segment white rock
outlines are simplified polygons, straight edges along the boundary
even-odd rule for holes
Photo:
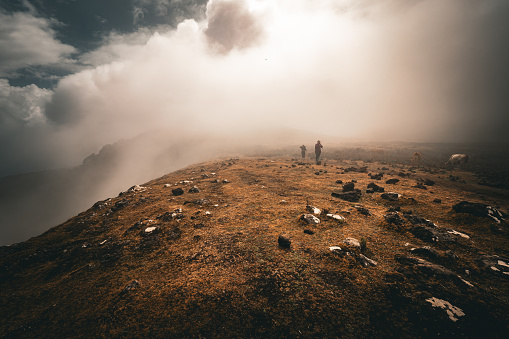
[[[343,242],[348,245],[360,248],[361,247],[360,243],[357,239],[353,238],[346,238]]]
[[[460,279],[461,280],[466,284],[471,287],[474,287],[474,285],[467,281],[468,280],[462,279],[462,278],[458,276]]]
[[[311,214],[305,214],[303,215],[302,215],[301,219],[305,221],[306,223],[311,224],[318,224],[320,223],[320,219],[315,216]]]
[[[319,215],[321,212],[321,210],[313,206],[309,205],[307,205],[306,208],[307,211],[314,214]]]
[[[206,210],[205,215],[209,215],[212,213],[208,211],[207,212]]]
[[[502,266],[507,267],[509,268],[509,265],[505,262],[501,260],[498,260],[498,265]]]
[[[331,246],[330,245],[329,250],[333,252],[338,251],[342,251],[341,247],[337,246]]]
[[[331,218],[341,223],[345,222],[346,220],[345,218],[339,215],[331,214],[327,214],[327,217]]]
[[[147,227],[145,230],[146,233],[150,233],[154,231],[157,227]]]
[[[467,235],[463,233],[453,230],[446,231],[448,232],[448,233],[460,236],[466,239],[467,239],[471,238]]]
[[[465,314],[462,309],[458,308],[459,307],[454,306],[447,301],[433,297],[425,300],[431,303],[433,307],[439,307],[446,310],[447,313],[450,319],[455,322],[459,319],[457,318],[465,315]]]
[[[101,242],[100,245],[102,245],[108,241],[106,240],[105,240]]]
[[[169,184],[165,184],[164,187],[170,187],[173,185]]]
[[[362,264],[364,267],[373,266],[377,266],[377,262],[363,255],[364,254],[359,254],[359,257],[362,262]]]
[[[493,266],[491,266],[491,269],[495,271],[501,271],[499,269]]]

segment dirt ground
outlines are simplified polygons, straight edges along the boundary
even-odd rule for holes
[[[385,161],[326,160],[320,165],[299,158],[272,156],[213,160],[188,167],[123,192],[118,196],[101,202],[40,236],[25,242],[0,248],[0,297],[1,337],[194,337],[199,338],[402,337],[506,337],[509,329],[509,260],[508,226],[489,217],[455,212],[452,207],[461,201],[486,204],[507,213],[509,205],[509,190],[479,184],[479,178],[471,172]],[[343,185],[351,182],[360,192],[360,201],[347,201],[330,195],[343,192]],[[309,224],[300,217],[309,213],[308,204],[320,210],[318,224]],[[445,238],[430,238],[418,232],[430,224]],[[384,192],[366,193],[369,183],[384,187]],[[387,191],[400,194],[396,202],[382,198]],[[292,241],[288,248],[277,243],[281,234]],[[362,247],[343,242],[347,238],[356,238]],[[337,220],[326,214],[343,216],[344,220]],[[395,184],[385,183],[390,179],[399,179]],[[495,264],[485,264],[489,255]],[[183,195],[172,193],[182,187]],[[376,263],[366,264],[365,256]],[[189,192],[195,185],[199,192]],[[330,250],[337,245],[341,250]]]

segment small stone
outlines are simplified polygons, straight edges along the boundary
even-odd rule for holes
[[[425,179],[424,181],[424,185],[428,186],[432,186],[436,183],[434,181],[429,179]]]
[[[137,288],[141,285],[139,281],[138,280],[134,280],[132,281],[126,285],[122,291],[122,293],[126,293]]]
[[[404,220],[401,217],[398,212],[390,212],[383,216],[387,222],[391,224],[399,225],[403,224]]]
[[[300,219],[304,221],[309,224],[318,224],[320,223],[320,219],[311,214],[303,214]]]
[[[386,184],[395,184],[399,182],[400,180],[396,178],[391,178],[393,179],[388,179],[386,182]]]
[[[280,246],[286,248],[290,248],[291,244],[291,241],[289,236],[287,235],[279,235],[278,240],[279,247]]]
[[[353,238],[346,238],[343,242],[348,245],[359,248],[361,247],[360,243],[357,239]]]
[[[190,188],[188,192],[191,193],[199,193],[200,191],[198,187],[196,186],[192,186],[194,187]]]
[[[321,212],[321,210],[313,206],[309,205],[307,205],[306,208],[307,211],[314,214],[319,215]]]
[[[359,260],[364,267],[375,266],[377,266],[377,262],[367,257],[362,254],[359,254]]]
[[[178,196],[184,194],[184,193],[183,189],[179,187],[180,188],[172,189],[172,194],[176,196]]]
[[[379,186],[376,184],[372,182],[367,185],[368,190],[369,189],[373,189],[373,191],[378,192],[383,192],[386,190],[383,187]]]
[[[353,191],[351,192],[343,192],[339,193],[335,192],[331,193],[331,196],[347,201],[353,202],[357,202],[359,201],[361,197],[361,193],[358,191]]]
[[[332,214],[327,214],[326,216],[329,218],[333,219],[339,222],[339,223],[343,223],[347,220],[345,218],[340,215]]]
[[[306,234],[313,235],[315,232],[311,230],[307,229],[305,229],[304,232]]]
[[[436,198],[432,201],[435,203],[441,203],[442,201],[440,200],[442,199]]]
[[[349,192],[354,191],[355,185],[353,182],[348,182],[350,183],[347,183],[342,186],[343,190],[343,192]]]
[[[331,252],[336,253],[340,253],[342,250],[342,248],[338,246],[330,246],[329,249]]]
[[[398,201],[400,196],[400,194],[391,192],[389,192],[381,194],[381,198],[386,200],[393,201]]]

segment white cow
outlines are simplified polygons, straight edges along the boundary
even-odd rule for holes
[[[469,156],[466,154],[452,154],[449,159],[446,163],[446,166],[453,167],[460,166],[458,167],[463,167],[467,164],[469,160]]]

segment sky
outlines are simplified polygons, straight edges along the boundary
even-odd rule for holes
[[[454,142],[509,141],[509,94],[509,1],[503,0],[271,0],[196,0],[0,0],[0,176],[77,165],[87,156],[100,150],[104,145],[162,128],[183,135],[241,135],[280,128],[303,130],[349,139]]]

